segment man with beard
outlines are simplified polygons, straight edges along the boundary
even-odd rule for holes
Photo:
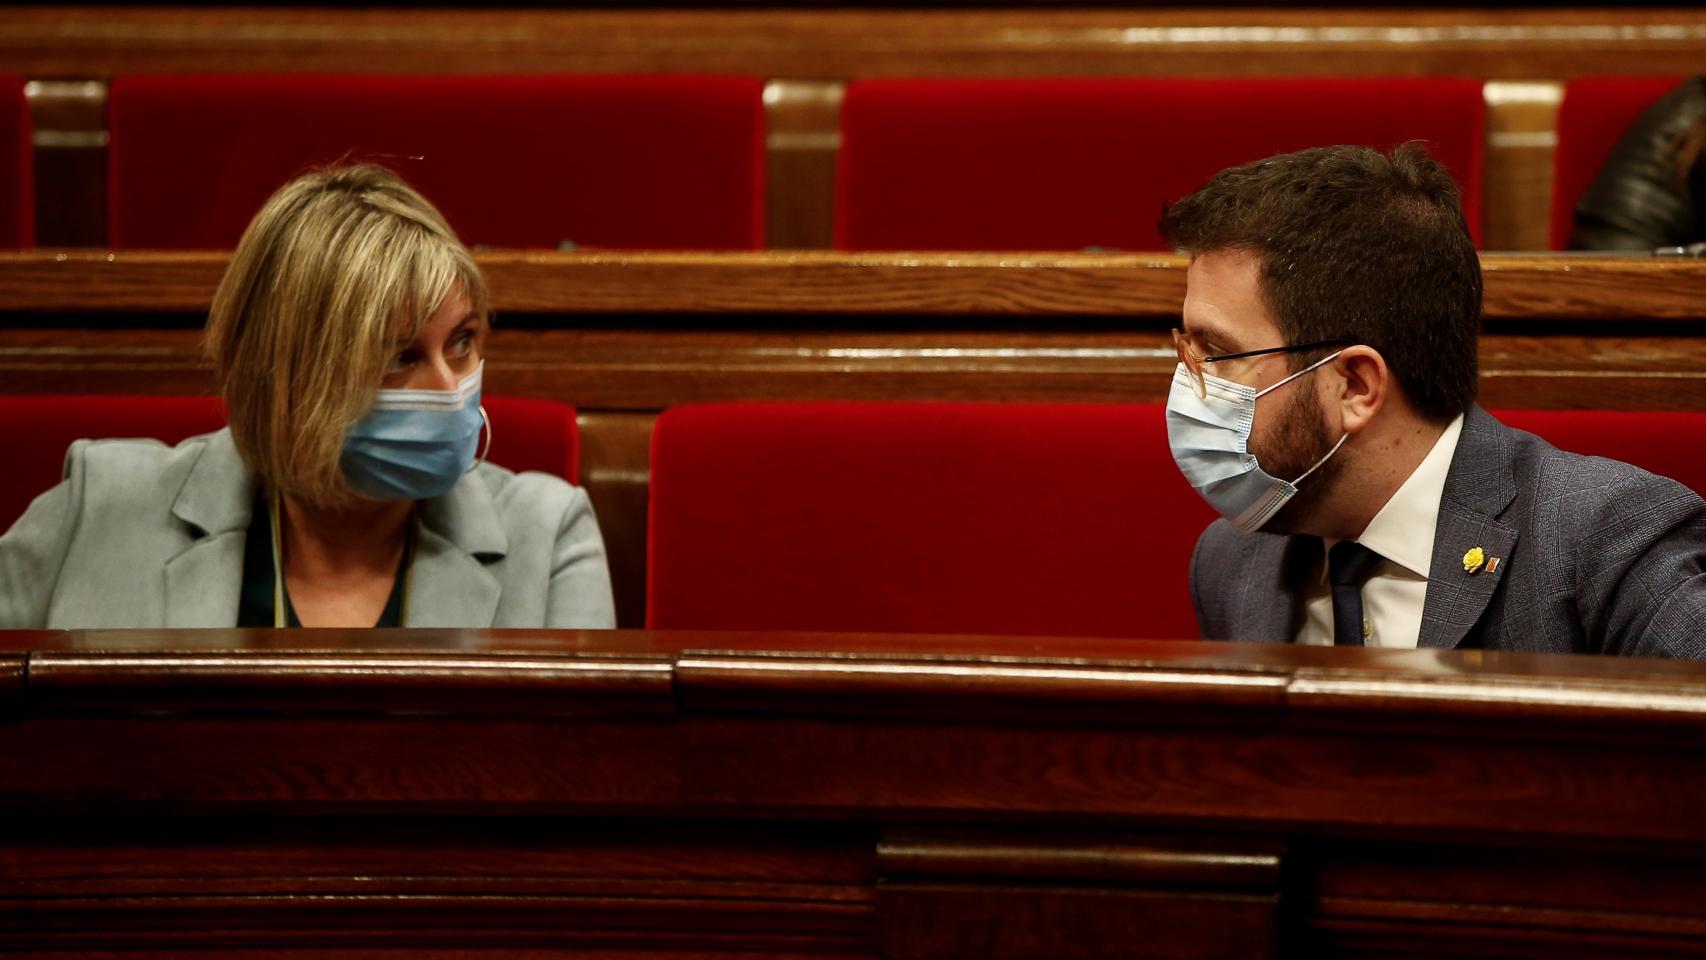
[[[1398,647],[1456,647],[1706,658],[1706,504],[1690,489],[1625,464],[1561,452],[1532,435],[1506,427],[1475,404],[1482,277],[1451,177],[1413,143],[1386,154],[1360,146],[1312,149],[1232,168],[1166,210],[1160,226],[1172,245],[1192,255],[1167,413],[1171,450],[1188,480],[1224,516],[1203,533],[1191,562],[1192,589],[1203,636],[1231,640]]]

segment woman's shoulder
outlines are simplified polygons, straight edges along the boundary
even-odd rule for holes
[[[194,436],[172,445],[150,438],[120,438],[84,439],[73,442],[66,453],[65,472],[66,477],[80,477],[84,486],[109,484],[138,493],[157,490],[155,483],[170,478],[182,479],[205,457],[212,453],[215,461],[225,459],[240,470],[240,459],[231,440],[229,431],[223,429],[214,433]]]
[[[473,474],[483,485],[500,513],[528,515],[558,514],[586,508],[588,500],[583,489],[554,474],[534,471],[515,472],[488,462],[478,466]]]

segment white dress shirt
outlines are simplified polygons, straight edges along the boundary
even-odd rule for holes
[[[1428,454],[1355,540],[1383,558],[1362,588],[1365,647],[1417,647],[1441,499],[1464,419],[1461,414],[1448,425]],[[1300,644],[1333,645],[1332,599],[1324,552],[1305,598],[1305,617],[1295,641]],[[1338,541],[1326,540],[1326,550]]]

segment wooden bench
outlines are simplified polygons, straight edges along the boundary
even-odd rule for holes
[[[1435,75],[1482,79],[1488,111],[1484,245],[1491,250],[1546,249],[1558,109],[1565,80],[1603,74],[1685,75],[1706,63],[1706,11],[1681,6],[1536,8],[1515,4],[1472,9],[1238,7],[1078,9],[599,9],[442,9],[28,7],[10,10],[0,29],[0,68],[28,78],[35,121],[40,243],[96,245],[104,243],[105,99],[109,79],[133,73],[284,71],[420,73],[727,73],[763,78],[768,128],[768,242],[774,249],[831,247],[839,107],[847,80],[864,77],[1095,76],[1201,77]]]
[[[1183,299],[1185,258],[1174,256],[772,253],[604,255],[544,252],[480,254],[499,316],[489,347],[488,388],[493,394],[559,400],[580,411],[582,480],[594,499],[612,558],[621,624],[643,624],[648,460],[651,428],[657,412],[671,405],[709,401],[830,400],[1162,403],[1176,358],[1169,333]],[[1485,255],[1486,331],[1482,345],[1482,401],[1491,408],[1706,410],[1706,263],[1645,259]],[[0,391],[19,393],[195,394],[214,389],[199,350],[201,320],[227,259],[225,254],[35,251],[0,255]]]

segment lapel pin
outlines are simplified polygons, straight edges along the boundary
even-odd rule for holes
[[[1477,546],[1470,549],[1463,555],[1463,566],[1466,573],[1474,574],[1481,569],[1485,561],[1485,553],[1482,547]]]
[[[1487,560],[1485,568],[1485,572],[1493,575],[1501,561],[1501,558],[1496,557],[1492,557]]]

